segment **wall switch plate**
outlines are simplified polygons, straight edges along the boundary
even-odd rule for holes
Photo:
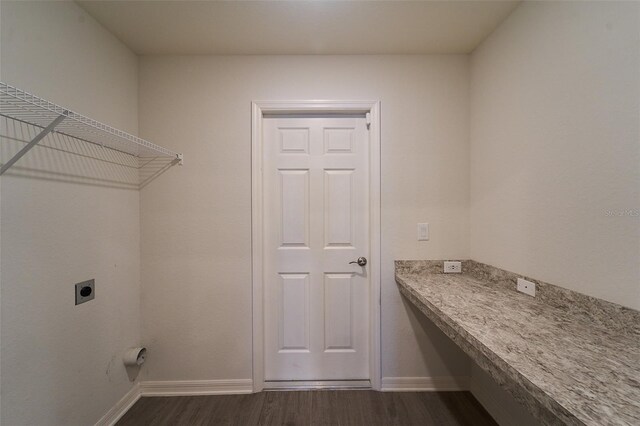
[[[427,223],[418,223],[418,241],[425,241],[429,240],[429,224]]]
[[[90,280],[86,281],[75,284],[75,306],[89,301],[94,299],[95,295],[95,279]]]
[[[535,297],[536,288],[536,284],[534,283],[518,277],[517,282],[517,291],[521,292],[528,295]]]
[[[461,261],[445,261],[444,264],[444,273],[460,273],[462,272]]]

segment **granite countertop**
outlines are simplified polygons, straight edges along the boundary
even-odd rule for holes
[[[545,424],[608,425],[640,425],[640,312],[585,296],[544,283],[537,283],[542,292],[541,297],[531,297],[515,291],[514,274],[472,261],[464,261],[462,274],[443,274],[440,261],[396,261],[396,280],[402,293],[496,380]]]

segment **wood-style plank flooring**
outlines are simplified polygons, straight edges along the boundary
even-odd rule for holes
[[[387,393],[363,390],[324,390],[320,391],[291,391],[263,392],[254,394],[174,397],[142,397],[122,418],[116,426],[145,425],[348,425],[435,425],[440,426],[469,425],[480,426],[497,424],[469,392],[395,392]]]

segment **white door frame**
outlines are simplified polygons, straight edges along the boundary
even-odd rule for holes
[[[380,205],[380,101],[329,101],[315,100],[313,101],[257,101],[252,103],[252,287],[253,341],[253,391],[258,392],[264,389],[264,312],[263,251],[263,140],[262,123],[265,114],[291,114],[312,113],[345,114],[361,113],[370,115],[369,136],[370,150],[369,166],[370,204],[370,328],[370,378],[372,390],[381,390],[381,345],[380,340],[381,328],[380,324],[381,290]]]

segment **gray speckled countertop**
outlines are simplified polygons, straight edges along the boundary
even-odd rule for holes
[[[544,424],[599,425],[640,425],[640,312],[591,298],[538,281],[539,297],[534,298],[515,291],[514,274],[472,261],[463,263],[463,274],[442,274],[441,261],[396,261],[396,280],[402,293],[481,366]]]

